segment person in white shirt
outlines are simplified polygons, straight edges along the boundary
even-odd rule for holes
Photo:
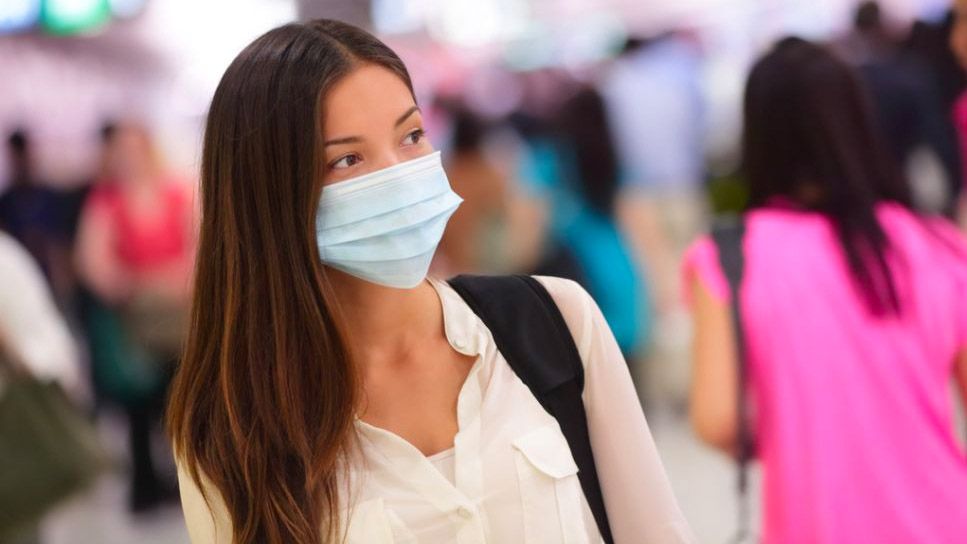
[[[580,484],[577,464],[559,424],[512,369],[487,326],[449,284],[425,276],[448,219],[462,200],[450,188],[438,154],[426,139],[408,73],[397,55],[367,32],[334,20],[280,26],[255,40],[230,65],[213,98],[206,130],[202,172],[203,215],[190,337],[168,404],[169,429],[178,462],[184,514],[193,543],[533,543],[597,543],[605,541]],[[571,333],[584,373],[582,405],[613,542],[624,543],[690,543],[691,535],[671,491],[621,354],[597,306],[574,282],[539,277]]]
[[[80,396],[81,384],[76,345],[63,318],[57,309],[41,269],[28,252],[11,236],[0,230],[0,351],[14,364],[40,379],[56,381],[67,391],[75,396]]]

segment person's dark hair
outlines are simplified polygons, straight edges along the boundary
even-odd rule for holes
[[[628,36],[618,51],[619,56],[631,55],[671,38],[675,35],[675,31],[670,30],[660,32],[656,34],[648,36],[640,35],[632,35]]]
[[[614,202],[618,190],[620,170],[619,161],[607,115],[606,106],[602,96],[593,87],[584,87],[564,102],[559,113],[557,125],[565,157],[570,156],[575,160],[574,178],[580,191],[590,206],[600,212],[610,216],[613,212]]]
[[[876,215],[876,204],[888,200],[912,208],[909,187],[875,133],[869,100],[854,71],[824,47],[796,38],[789,38],[782,41],[754,66],[747,84],[744,109],[743,167],[750,186],[750,207],[766,206],[776,197],[785,197],[830,217],[836,226],[841,244],[855,278],[871,308],[877,314],[900,312],[900,302],[887,259],[889,240]]]
[[[99,136],[101,144],[107,144],[111,142],[117,132],[118,127],[116,121],[110,120],[112,121],[105,121],[101,126],[99,130]]]
[[[453,115],[453,132],[452,139],[454,151],[458,153],[465,152],[471,152],[479,150],[488,128],[484,120],[477,114],[465,106],[459,105],[454,108]]]
[[[31,143],[29,135],[25,129],[18,127],[13,130],[8,134],[7,141],[8,156],[11,162],[11,183],[15,185],[31,184],[31,178],[30,149]]]
[[[330,19],[281,26],[258,38],[238,55],[222,77],[211,103],[205,132],[201,174],[202,220],[189,335],[168,405],[167,426],[176,454],[201,489],[204,475],[223,497],[232,521],[232,540],[237,543],[317,543],[336,541],[340,532],[339,508],[346,458],[353,453],[353,429],[358,397],[358,381],[330,283],[319,257],[314,228],[324,166],[321,142],[324,98],[335,84],[361,64],[375,64],[393,72],[412,90],[411,80],[401,59],[383,43],[363,30]]]
[[[29,139],[26,131],[20,128],[16,128],[8,134],[7,143],[10,152],[19,156],[26,154],[29,146]]]
[[[862,32],[879,30],[883,27],[882,12],[878,2],[869,0],[858,5],[854,14],[854,28]]]

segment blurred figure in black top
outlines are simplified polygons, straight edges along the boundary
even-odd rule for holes
[[[7,151],[11,168],[11,175],[6,190],[0,197],[0,227],[20,242],[37,262],[53,289],[56,299],[61,302],[67,299],[71,290],[71,272],[69,228],[66,224],[61,196],[36,177],[35,173],[33,151],[28,133],[22,129],[16,129],[7,136]]]
[[[854,34],[848,41],[846,55],[857,67],[873,98],[874,117],[895,161],[901,166],[908,167],[915,150],[926,148],[933,152],[941,163],[947,188],[947,197],[938,211],[953,217],[961,185],[957,139],[949,109],[945,106],[941,92],[928,64],[919,55],[900,47],[900,42],[887,26],[878,2],[868,1],[858,6],[854,19]]]

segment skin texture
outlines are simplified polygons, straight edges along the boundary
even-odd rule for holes
[[[690,401],[690,417],[693,428],[698,436],[711,447],[727,452],[733,452],[737,430],[737,368],[733,327],[727,304],[715,299],[705,286],[696,279],[690,287],[692,293],[694,334],[692,347],[693,367]]]
[[[350,347],[361,372],[364,396],[358,414],[366,422],[397,434],[428,456],[451,448],[457,431],[456,400],[474,360],[453,350],[444,333],[441,303],[434,289],[426,282],[411,290],[392,289],[369,283],[333,269],[328,269],[340,307],[346,322]],[[422,133],[422,118],[407,87],[396,75],[384,68],[373,65],[363,65],[338,82],[327,97],[324,105],[323,142],[347,142],[325,146],[325,184],[336,183],[398,164],[430,153],[434,150]]]

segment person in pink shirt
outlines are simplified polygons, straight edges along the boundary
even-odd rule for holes
[[[951,544],[967,542],[967,458],[956,436],[950,385],[957,382],[962,398],[967,391],[967,244],[951,224],[912,212],[908,186],[885,154],[871,121],[868,101],[852,70],[822,47],[799,39],[786,39],[756,64],[746,86],[743,158],[751,196],[742,243],[744,266],[739,303],[745,350],[745,382],[740,384],[730,301],[732,295],[711,237],[701,238],[687,251],[683,268],[695,325],[691,420],[698,435],[709,444],[732,454],[738,446],[740,386],[749,404],[747,424],[764,473],[762,541],[768,544],[894,543]]]
[[[162,161],[147,128],[134,121],[106,126],[103,132],[102,174],[86,199],[80,219],[75,255],[77,270],[89,295],[82,307],[90,351],[92,374],[98,398],[113,401],[125,409],[129,422],[129,440],[132,458],[130,508],[135,513],[146,512],[178,496],[173,482],[167,481],[155,461],[152,443],[156,438],[167,387],[188,329],[187,318],[196,246],[196,213],[193,190],[188,182],[169,172]]]

